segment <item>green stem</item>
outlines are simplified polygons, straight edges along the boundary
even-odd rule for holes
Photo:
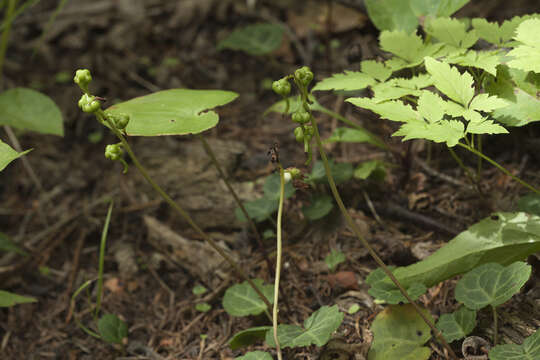
[[[3,19],[4,27],[0,42],[0,88],[3,81],[3,66],[5,61],[5,57],[9,40],[12,22],[14,13],[16,6],[17,0],[8,0],[8,4],[4,14],[4,21]]]
[[[215,155],[215,154],[203,135],[199,133],[197,136],[201,142],[212,163],[218,172],[221,178],[224,182],[229,191],[250,225],[251,229],[255,236],[264,258],[268,268],[268,270],[271,274],[272,265],[270,261],[259,233],[254,222],[248,213],[243,204],[229,182],[226,175],[222,169]]]
[[[220,256],[224,258],[240,277],[244,278],[265,304],[268,309],[272,307],[269,301],[266,297],[233,259],[207,234],[196,224],[189,214],[166,193],[149,175],[146,169],[141,164],[123,135],[105,115],[103,111],[99,110],[96,115],[101,123],[106,123],[113,132],[122,143],[124,149],[132,160],[135,166],[144,178],[161,197],[213,248]]]
[[[537,189],[531,185],[517,177],[511,173],[505,168],[492,159],[482,153],[471,147],[467,145],[462,143],[456,144],[464,148],[485,160],[497,168],[506,175],[510,177],[525,187],[537,194],[540,194],[540,190]]]
[[[464,171],[466,175],[470,180],[473,184],[476,184],[476,181],[473,175],[469,170],[464,164],[462,161],[452,148],[448,147],[448,149],[451,155],[458,164],[460,168]]]
[[[427,325],[428,325],[439,340],[447,350],[453,359],[457,359],[457,357],[450,346],[443,337],[441,332],[437,329],[432,321],[422,312],[420,308],[410,296],[394,275],[389,269],[362,235],[358,226],[348,212],[340,196],[330,170],[328,159],[322,145],[322,144],[316,120],[312,115],[311,120],[314,131],[315,138],[324,167],[331,190],[335,200],[348,225],[378,265],[391,280],[399,290],[402,295],[406,298],[408,302],[412,304],[416,311]]]
[[[280,195],[277,219],[277,224],[276,228],[277,236],[276,268],[275,275],[274,294],[273,315],[272,313],[273,327],[273,333],[278,360],[283,360],[278,337],[278,307],[279,289],[282,252],[282,237],[281,230],[283,209],[284,193],[285,180],[283,167],[278,163],[280,178]]]
[[[496,308],[495,306],[492,306],[493,320],[493,345],[496,346],[498,342],[498,322]]]
[[[477,170],[477,179],[481,179],[482,165],[482,158],[480,157],[478,157]],[[478,135],[477,136],[477,147],[479,152],[482,153],[482,135],[480,134]]]
[[[101,237],[99,257],[98,274],[97,289],[97,295],[96,306],[94,316],[96,318],[98,317],[101,305],[103,290],[103,281],[104,265],[106,246],[107,235],[111,217],[114,202],[111,200],[106,217]]]

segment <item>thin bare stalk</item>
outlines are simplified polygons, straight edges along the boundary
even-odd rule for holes
[[[493,338],[493,345],[496,346],[498,342],[498,320],[497,316],[496,307],[494,306],[492,306],[493,322],[493,333],[494,331]]]
[[[271,277],[272,275],[271,273],[272,265],[269,258],[259,233],[254,222],[249,215],[242,202],[230,184],[215,155],[215,154],[202,134],[199,133],[197,136],[202,143],[203,147],[210,158],[212,163],[218,172],[220,176],[223,181],[239,207],[250,225],[251,229],[255,236],[257,241],[266,263]]]
[[[378,265],[391,280],[399,290],[402,295],[406,298],[408,302],[412,304],[416,311],[427,325],[428,325],[444,347],[445,347],[452,358],[457,360],[457,357],[450,346],[443,337],[441,332],[437,329],[432,321],[423,313],[418,305],[412,299],[404,288],[363,236],[358,226],[348,212],[340,196],[330,170],[327,156],[323,148],[316,120],[312,115],[311,118],[311,123],[313,127],[315,138],[324,167],[331,190],[335,200],[348,225]]]
[[[26,156],[21,157],[22,163],[28,175],[34,184],[40,192],[43,192],[43,187],[39,179],[30,164]],[[14,149],[18,152],[23,152],[22,148],[16,136],[10,126],[4,124],[4,129]]]
[[[448,147],[448,149],[450,153],[453,158],[457,163],[460,168],[465,172],[466,176],[470,179],[473,184],[475,184],[477,183],[474,176],[464,164],[462,161],[452,148]]]
[[[485,160],[497,168],[506,175],[510,177],[525,187],[537,194],[540,194],[540,190],[539,190],[534,187],[513,174],[494,160],[475,149],[467,145],[462,143],[458,143],[458,145],[464,148]]]
[[[107,118],[102,110],[98,110],[96,115],[102,123],[106,123],[108,126],[122,143],[124,149],[132,160],[134,165],[145,179],[160,196],[212,247],[219,255],[225,259],[241,278],[245,279],[269,309],[272,307],[269,301],[266,297],[233,259],[207,234],[196,224],[189,214],[166,193],[149,175],[147,171],[142,165],[132,150],[128,142],[122,134],[114,125],[111,120]]]
[[[272,317],[273,325],[273,333],[278,360],[282,360],[282,355],[278,337],[278,309],[279,289],[282,253],[282,234],[281,229],[283,209],[285,180],[283,167],[278,163],[280,178],[280,196],[278,210],[276,231],[277,235],[276,269],[275,271],[274,300]]]

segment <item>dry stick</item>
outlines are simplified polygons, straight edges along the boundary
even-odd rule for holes
[[[269,258],[259,233],[253,221],[249,215],[242,202],[230,184],[215,155],[215,154],[202,134],[197,134],[197,135],[210,159],[214,166],[217,170],[221,178],[224,182],[237,204],[248,221],[250,225],[252,231],[255,235],[257,241],[262,253],[266,263],[270,276],[272,276],[272,265]]]
[[[441,332],[437,329],[432,321],[422,312],[420,308],[412,299],[407,292],[373,249],[362,235],[360,230],[348,212],[340,196],[330,170],[328,163],[328,159],[323,148],[315,117],[311,116],[311,121],[317,145],[325,170],[332,193],[347,223],[357,237],[368,251],[372,257],[385,274],[389,277],[409,303],[411,303],[419,315],[430,328],[449,353],[452,359],[457,359],[457,357],[450,346],[443,337]]]
[[[272,307],[269,301],[266,297],[231,257],[225,253],[221,247],[207,234],[196,224],[189,214],[174,201],[149,175],[145,168],[140,163],[122,133],[117,129],[109,118],[104,114],[103,110],[99,110],[95,113],[101,123],[106,123],[121,142],[124,148],[132,160],[134,165],[145,179],[154,189],[180,216],[221,256],[226,260],[229,264],[241,277],[245,279],[269,309]]]

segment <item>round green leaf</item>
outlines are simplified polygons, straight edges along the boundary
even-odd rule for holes
[[[270,200],[279,200],[280,194],[280,176],[277,172],[267,177],[263,187],[264,195],[265,198]],[[285,184],[284,191],[284,195],[286,199],[290,197],[295,194],[295,189],[291,181]]]
[[[62,136],[64,135],[62,115],[57,105],[47,96],[37,91],[26,88],[15,88],[6,91],[0,94],[0,125],[8,125],[20,129],[34,131],[45,134],[50,134]]]
[[[492,360],[531,360],[540,359],[540,331],[537,331],[526,339],[524,341],[522,345],[510,344],[502,345],[498,345],[493,348],[489,353],[489,358]]]
[[[262,222],[269,218],[278,208],[278,200],[270,200],[266,198],[261,198],[251,201],[245,202],[244,206],[250,218],[257,222]],[[247,221],[243,213],[238,206],[235,210],[235,214],[236,218],[240,221]]]
[[[267,54],[279,48],[282,42],[283,36],[283,29],[281,26],[272,24],[262,24],[250,25],[236,30],[218,44],[218,50],[227,49],[239,50],[255,56]]]
[[[266,305],[259,297],[255,291],[250,286],[246,280],[243,283],[234,285],[228,288],[226,291],[222,301],[222,305],[227,313],[233,316],[240,316],[257,315],[266,310]],[[255,284],[272,304],[274,290],[272,285],[263,285],[263,279],[254,279],[253,281]]]
[[[207,292],[208,290],[204,286],[200,285],[197,285],[193,287],[192,292],[195,295],[201,295]]]
[[[148,95],[135,98],[109,107],[106,111],[115,114],[126,113],[131,117],[125,131],[129,136],[151,136],[196,134],[214,127],[218,122],[219,116],[213,111],[206,111],[212,108],[226,104],[234,100],[239,95],[231,91],[213,90],[171,89],[157,92]]]
[[[0,140],[0,171],[1,171],[12,161],[26,154],[31,151],[31,150],[32,149],[21,152],[20,153],[11,148],[8,144],[5,143]]]
[[[376,316],[371,327],[373,333],[374,339],[368,355],[368,360],[387,360],[391,359],[410,360],[427,360],[431,353],[430,348],[421,346],[431,338],[430,329],[410,303],[402,306],[389,306]],[[431,320],[431,316],[427,310],[422,310],[427,317]]]
[[[242,347],[248,346],[253,344],[258,341],[264,339],[267,332],[273,328],[270,326],[261,326],[259,327],[255,327],[244,330],[237,333],[230,339],[228,343],[230,348],[233,350],[236,350]]]
[[[436,325],[439,330],[441,330],[446,341],[451,342],[465,337],[473,330],[476,325],[476,310],[471,310],[464,306],[461,306],[458,310],[450,314],[443,314],[439,319]]]
[[[332,210],[333,206],[333,198],[327,195],[316,195],[312,196],[310,205],[302,208],[303,214],[307,219],[312,221],[317,220],[325,216]]]
[[[455,299],[464,303],[468,308],[476,310],[480,309],[488,305],[495,307],[504,303],[517,293],[529,278],[531,271],[531,266],[519,261],[505,267],[497,263],[487,263],[476,268],[467,273],[463,277],[457,284],[455,292]]]
[[[37,301],[35,298],[18,295],[13,293],[1,290],[0,291],[0,307],[10,307],[19,304],[35,302]]]
[[[197,303],[195,306],[195,309],[200,312],[207,312],[212,309],[211,305],[205,302],[201,303]]]
[[[403,296],[397,287],[393,283],[388,281],[388,278],[381,268],[378,268],[370,273],[366,279],[366,281],[371,287],[368,291],[369,294],[378,300],[389,304],[408,303],[407,299]],[[414,282],[409,285],[406,288],[408,294],[413,300],[417,299],[427,291],[427,289],[425,285],[419,282]],[[388,267],[394,272],[393,267]]]
[[[118,344],[122,343],[123,338],[126,338],[128,334],[127,324],[114,314],[106,314],[100,318],[98,322],[98,330],[103,340],[109,343],[114,343]]]

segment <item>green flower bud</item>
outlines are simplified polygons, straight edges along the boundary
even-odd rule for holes
[[[106,146],[105,151],[105,157],[108,159],[113,160],[117,160],[121,159],[123,155],[123,151],[121,143],[116,143],[118,144],[111,144]]]
[[[100,109],[101,105],[101,103],[93,96],[89,95],[85,93],[81,97],[78,103],[78,105],[81,109],[84,112],[89,113],[93,113]]]
[[[289,82],[285,77],[281,79],[273,82],[272,84],[272,88],[275,93],[283,97],[285,97],[289,95],[291,91],[291,86]]]
[[[301,124],[305,124],[309,122],[311,118],[311,115],[307,112],[303,110],[300,110],[292,114],[292,120],[297,123]]]
[[[295,79],[303,85],[307,87],[311,81],[312,81],[314,76],[309,67],[305,66],[301,68],[296,70],[294,74]]]
[[[297,142],[302,143],[304,142],[304,133],[302,128],[300,127],[296,127],[294,130],[294,132],[295,138]]]
[[[92,81],[92,77],[90,71],[87,69],[78,69],[75,74],[74,78],[74,82],[80,87],[83,92],[88,93],[88,86],[91,81]]]
[[[309,139],[307,140],[310,140],[314,134],[314,128],[311,126],[305,126],[304,129],[305,137]]]
[[[285,176],[290,177],[290,179],[298,179],[302,177],[302,173],[301,173],[300,169],[292,167],[290,168],[285,169]]]
[[[127,114],[123,113],[114,114],[109,112],[106,112],[106,116],[112,121],[114,125],[117,129],[121,130],[125,129],[129,122],[130,118],[131,117]]]

